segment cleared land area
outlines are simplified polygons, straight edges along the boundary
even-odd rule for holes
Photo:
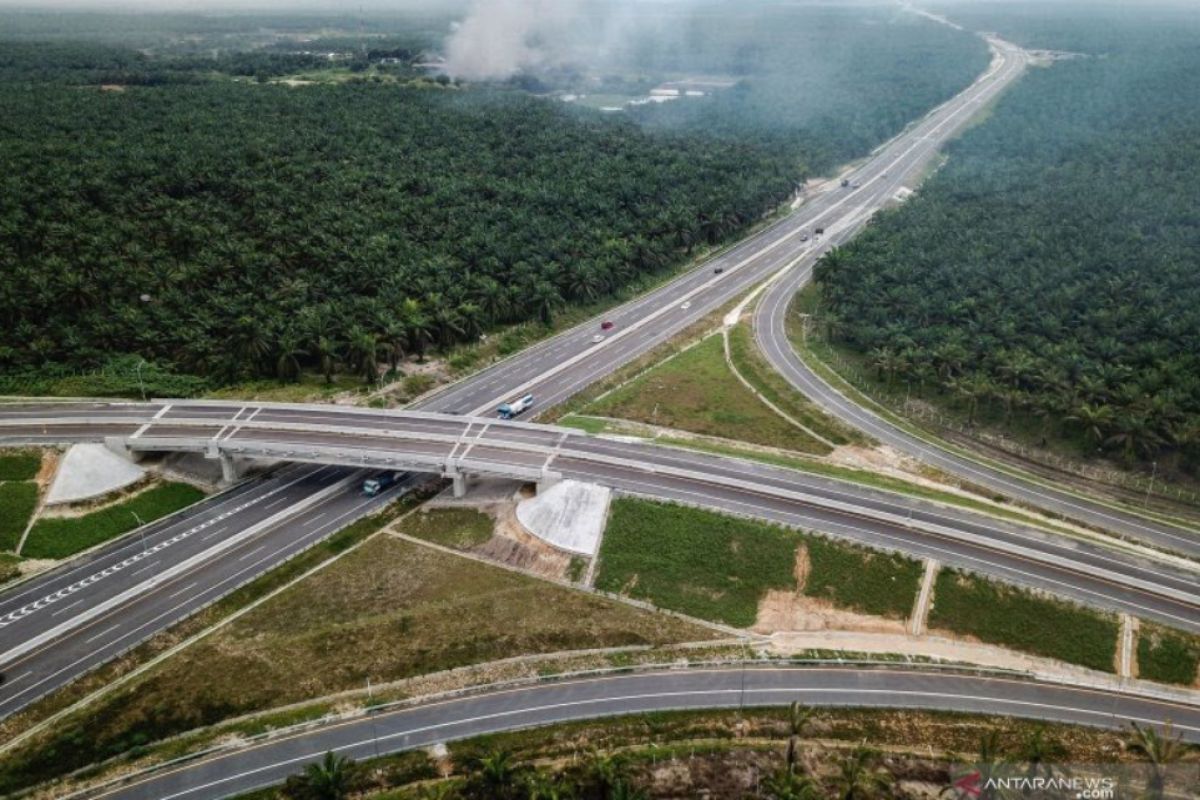
[[[1137,650],[1138,676],[1146,679],[1195,687],[1200,681],[1200,637],[1143,621],[1140,626]]]
[[[754,625],[763,598],[771,591],[801,591],[805,596],[826,600],[844,608],[902,619],[911,609],[922,571],[918,562],[826,540],[778,526],[680,506],[624,498],[614,501],[601,550],[596,587],[652,602],[658,606],[739,627]]]
[[[1039,595],[1027,590],[1002,584],[952,569],[944,569],[937,577],[929,620],[930,629],[940,628],[983,641],[1112,673],[1120,626],[1114,615],[1085,608],[1064,600]]]
[[[149,489],[123,502],[78,517],[48,518],[40,519],[31,530],[22,550],[22,556],[33,558],[61,559],[82,551],[193,504],[204,498],[205,493],[190,484],[176,483],[166,483]]]
[[[242,714],[339,692],[427,673],[521,655],[580,649],[659,644],[711,639],[715,633],[671,617],[655,614],[387,536],[381,535],[185,650],[59,728],[51,741],[34,741],[0,765],[0,793],[182,732]]]
[[[827,454],[830,448],[777,414],[763,403],[730,372],[725,361],[722,336],[713,335],[679,355],[664,362],[592,404],[584,413],[621,418],[708,435],[736,439],[758,444],[814,454]]]

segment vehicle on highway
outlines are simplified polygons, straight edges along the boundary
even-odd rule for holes
[[[851,185],[849,179],[842,179],[841,184],[840,184],[842,188],[847,188]]]
[[[608,331],[614,328],[614,322],[606,320],[601,323],[601,330]]]
[[[499,419],[507,420],[512,419],[528,410],[534,404],[534,395],[528,394],[520,398],[509,403],[505,403],[499,406],[497,410]]]
[[[691,305],[691,301],[686,301],[682,303],[680,307],[682,310],[686,310],[690,309]]]
[[[362,486],[363,495],[370,497],[376,496],[386,489],[394,485],[401,478],[402,473],[394,471],[389,471],[365,480]]]
[[[725,271],[723,267],[717,267],[713,270],[714,274],[721,274]]]
[[[606,337],[601,334],[596,334],[591,338],[591,342],[595,345],[604,341]]]
[[[852,188],[856,189],[861,187],[861,183],[857,181],[856,181],[851,184]]]
[[[824,227],[819,227],[815,229],[814,233],[816,236],[820,236],[824,235],[825,231]]]
[[[802,242],[807,242],[809,239],[809,234],[806,232],[801,232],[799,239]]]

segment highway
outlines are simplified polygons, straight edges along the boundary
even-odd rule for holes
[[[0,442],[63,443],[116,437],[145,450],[186,448],[337,466],[294,468],[314,481],[351,475],[350,469],[407,468],[540,479],[551,476],[592,480],[628,492],[777,520],[962,566],[1190,630],[1200,630],[1194,574],[1129,555],[846,484],[748,462],[594,438],[561,429],[474,419],[520,393],[534,392],[539,409],[549,407],[654,348],[774,275],[799,276],[826,245],[857,229],[874,210],[891,201],[895,180],[922,167],[939,145],[1023,72],[1027,58],[1017,47],[991,39],[996,61],[971,87],[928,114],[848,174],[854,186],[814,192],[798,210],[690,272],[602,316],[615,327],[601,344],[591,343],[601,317],[549,339],[421,401],[416,410],[450,412],[442,417],[333,410],[329,406],[289,408],[192,404],[56,404],[0,407]],[[189,614],[373,507],[349,489],[323,497],[246,542],[213,553],[177,578],[151,585],[124,567],[99,582],[96,603],[81,602],[70,611],[59,601],[38,609],[9,634],[0,627],[0,646],[12,663],[0,663],[11,683],[0,690],[0,717]],[[185,563],[186,548],[172,546],[156,570]],[[221,534],[233,537],[255,528],[250,512]],[[213,506],[197,509],[193,528],[224,513]],[[106,616],[84,617],[81,611],[112,602]],[[294,485],[289,498],[319,490],[317,484]],[[70,587],[46,582],[42,599]],[[110,546],[114,552],[137,545],[129,537]],[[6,595],[3,617],[30,603],[11,606]]]
[[[1195,571],[1163,562],[974,513],[765,464],[642,443],[599,438],[568,428],[424,412],[380,411],[331,406],[276,405],[187,400],[112,404],[31,403],[0,406],[0,443],[59,443],[115,437],[131,447],[150,450],[205,451],[352,467],[505,477],[532,481],[570,478],[608,486],[623,492],[781,522],[843,537],[875,547],[897,550],[1072,597],[1083,602],[1160,621],[1184,629],[1200,631],[1200,592]]]
[[[871,191],[867,183],[864,188],[838,189],[813,195],[799,210],[698,268],[605,315],[616,329],[599,346],[590,342],[600,320],[588,323],[537,345],[418,403],[418,408],[457,413],[490,411],[494,405],[530,388],[538,394],[540,408],[563,399],[656,346],[746,291],[813,248],[800,240],[819,216],[840,211],[857,215]],[[62,684],[198,607],[232,587],[232,581],[223,582],[219,591],[210,592],[202,580],[168,605],[163,591],[141,598],[134,589],[147,585],[133,570],[123,569],[108,576],[102,586],[124,597],[119,618],[140,619],[140,624],[119,625],[92,642],[42,642],[34,655],[22,655],[22,662],[0,665],[10,675],[10,685],[0,689],[0,715],[12,713],[53,687]],[[855,172],[855,180],[865,180],[911,158],[911,154],[966,118],[1019,75],[1025,61],[1019,49],[993,42],[997,61],[979,80],[880,149]],[[65,614],[63,605],[29,617],[20,635],[15,628],[3,636],[1,647],[9,653],[41,636],[40,624],[58,630],[80,609],[91,608],[91,589]],[[94,440],[98,436],[136,434],[120,424],[108,430],[93,424],[74,430],[59,426],[52,436],[32,437],[28,441]],[[295,514],[287,529],[303,529],[311,519],[351,521],[351,516],[330,515],[330,508],[342,501],[330,496]],[[213,575],[236,567],[241,556],[232,550],[211,554]],[[269,546],[253,558],[259,574],[286,556],[287,551]],[[703,486],[676,486],[671,496],[692,501]],[[60,643],[69,655],[45,665],[32,661],[38,653],[47,660]],[[197,526],[224,511],[206,505],[194,519]],[[766,514],[799,522],[808,518],[775,508]],[[176,562],[167,559],[187,551],[172,547],[161,560],[163,569]],[[188,593],[204,594],[204,599],[192,604],[181,604]],[[234,537],[245,527],[239,521],[221,534]],[[182,605],[177,614],[161,615],[162,609]],[[80,647],[94,651],[94,657],[79,658]],[[219,434],[238,438],[236,425]],[[120,413],[98,405],[96,414]],[[1179,609],[1164,609],[1168,618],[1178,616]],[[59,590],[48,585],[43,597]],[[638,479],[625,475],[626,487]],[[106,638],[118,640],[104,648]],[[616,484],[623,476],[609,476]]]
[[[1021,75],[1027,63],[1023,50],[993,38],[994,64],[972,84],[880,148],[845,177],[858,187],[839,188],[835,183],[821,191],[809,191],[807,200],[799,209],[661,287],[497,363],[412,405],[412,409],[474,415],[491,412],[498,404],[526,392],[535,393],[539,409],[553,406],[669,339],[820,247],[814,228],[823,225],[829,238],[843,227],[853,225],[884,202],[879,193],[888,176],[920,164],[976,112]],[[601,319],[614,323],[603,342],[595,345],[590,339],[600,332]]]
[[[237,749],[90,792],[83,796],[116,800],[203,800],[234,795],[281,782],[330,751],[361,760],[382,754],[485,734],[603,716],[702,708],[732,709],[784,705],[794,701],[813,706],[929,709],[1032,718],[1114,729],[1126,727],[1130,721],[1157,726],[1170,719],[1176,732],[1188,740],[1200,742],[1200,707],[1126,694],[1103,692],[1012,677],[984,676],[920,668],[767,667],[679,670],[596,677],[499,690],[385,711]]]
[[[249,481],[166,520],[153,524],[24,583],[0,596],[0,666],[7,679],[0,691],[0,718],[7,716],[124,652],[338,530],[352,520],[394,499],[401,486],[374,498],[364,498],[357,490],[366,471],[339,467],[302,465],[285,468],[262,480]]]

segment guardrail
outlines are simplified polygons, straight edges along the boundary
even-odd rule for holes
[[[652,664],[597,668],[501,681],[367,706],[352,715],[327,714],[320,718],[263,732],[232,742],[226,742],[156,764],[63,796],[64,800],[87,798],[169,769],[217,755],[249,748],[277,739],[287,738],[360,717],[369,717],[451,700],[528,687],[629,674],[670,673],[679,671],[832,668],[881,671],[932,671],[944,674],[988,678],[1003,678],[1031,683],[1101,691],[1112,695],[1200,706],[1195,693],[1137,684],[1116,688],[1106,683],[1027,671],[935,662],[893,661],[878,659],[766,658],[711,660],[670,665]],[[84,769],[89,772],[117,761],[118,757]],[[18,796],[29,796],[33,789]]]

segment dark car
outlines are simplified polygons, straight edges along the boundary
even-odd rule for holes
[[[717,267],[713,270],[714,274],[721,274],[725,271],[723,267]]]
[[[614,322],[605,320],[601,324],[601,329],[606,331],[611,330],[614,326]]]

